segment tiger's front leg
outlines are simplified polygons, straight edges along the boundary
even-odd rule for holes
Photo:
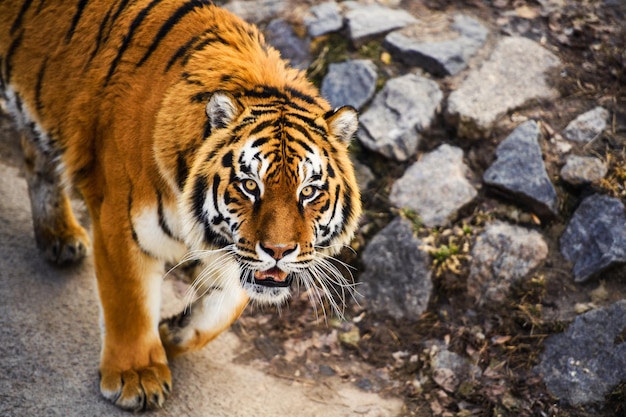
[[[249,298],[246,292],[239,283],[240,271],[238,265],[220,262],[220,258],[214,259],[205,259],[205,266],[195,279],[196,292],[201,295],[192,305],[188,306],[177,315],[162,321],[159,327],[162,342],[169,358],[173,358],[184,353],[200,349],[218,336],[232,324],[239,316],[248,303]]]
[[[103,209],[98,219],[94,219],[94,250],[96,273],[104,323],[104,333],[100,369],[100,388],[103,396],[121,408],[135,411],[161,407],[171,388],[171,377],[166,355],[159,337],[158,326],[163,270],[163,263],[145,254],[132,240],[132,229],[125,224],[116,211]]]

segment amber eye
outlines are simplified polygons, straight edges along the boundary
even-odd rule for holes
[[[245,190],[251,193],[255,193],[257,191],[258,187],[257,183],[253,180],[249,179],[243,181],[243,186]]]
[[[315,189],[311,186],[305,186],[301,191],[301,195],[303,198],[307,198],[311,197],[314,193]]]

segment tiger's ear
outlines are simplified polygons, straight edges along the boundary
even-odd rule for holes
[[[327,113],[325,116],[326,121],[333,136],[348,145],[358,128],[358,114],[355,108],[351,106],[344,106]]]
[[[209,101],[206,106],[206,113],[212,128],[217,129],[224,128],[234,121],[241,112],[241,109],[237,102],[231,94],[221,91],[213,93]]]

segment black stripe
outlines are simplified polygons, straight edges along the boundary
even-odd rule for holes
[[[321,136],[325,137],[327,135],[327,131],[316,123],[315,124],[315,120],[309,117],[302,115],[298,113],[288,113],[289,118],[290,117],[294,117],[302,121]]]
[[[10,84],[12,66],[11,64],[11,60],[13,56],[20,46],[23,38],[24,31],[22,30],[17,38],[14,38],[10,45],[5,58],[5,75],[6,85]]]
[[[309,104],[314,105],[318,105],[318,103],[316,99],[315,98],[295,89],[290,87],[285,87],[286,91],[293,97],[295,97],[308,103]]]
[[[129,0],[122,0],[119,5],[118,8],[115,13],[111,19],[111,22],[110,29],[115,25],[117,19],[121,14],[124,9],[125,9],[129,2]],[[107,39],[110,34],[110,30],[109,33],[107,35]]]
[[[154,38],[152,43],[145,54],[137,64],[137,67],[143,65],[146,61],[158,47],[160,43],[177,24],[188,14],[196,9],[204,6],[210,4],[204,0],[192,0],[177,9],[175,13],[169,17],[167,21],[163,24]]]
[[[208,46],[215,43],[219,43],[225,45],[229,45],[229,43],[224,39],[217,34],[213,33],[212,36],[205,39],[202,42],[195,46],[194,51],[202,51]],[[193,54],[187,54],[183,59],[181,64],[186,65],[191,58]],[[222,76],[221,81],[224,82],[229,81],[231,77],[230,75],[227,75],[228,79],[224,80],[224,76]],[[206,32],[212,32],[218,29],[214,27]]]
[[[232,168],[233,164],[233,151],[231,150],[223,156],[222,161],[222,166],[225,168]]]
[[[274,108],[262,108],[260,109],[252,109],[250,113],[253,116],[257,117],[262,115],[278,113],[278,109]]]
[[[98,32],[96,39],[96,45],[89,58],[87,65],[89,65],[96,55],[99,50],[103,40],[104,35],[104,31],[110,18],[113,7],[113,4],[107,12],[104,18],[100,24]]]
[[[251,145],[253,148],[261,146],[270,141],[270,138],[268,137],[261,137],[263,138],[256,139]]]
[[[21,27],[22,21],[25,14],[29,8],[32,3],[32,0],[27,0],[23,2],[19,12],[11,27],[10,32],[11,35],[19,28]]]
[[[203,222],[205,221],[205,213],[203,212],[203,208],[206,196],[207,182],[206,178],[202,176],[198,176],[195,181],[194,185],[194,189],[192,195],[192,208],[194,216],[200,221]]]
[[[190,99],[191,103],[207,103],[211,97],[212,93],[208,92],[200,92],[202,93],[197,93],[193,95]]]
[[[217,213],[219,213],[218,197],[219,187],[221,181],[220,176],[216,174],[213,179],[212,187],[213,197],[213,202],[214,208]]]
[[[175,54],[171,57],[166,65],[164,72],[167,72],[174,64],[178,60],[185,56],[187,52],[198,40],[201,36],[195,36],[178,49]]]
[[[108,30],[102,41],[103,43],[107,42],[110,37],[112,31],[115,26],[116,28],[116,22],[119,17],[121,14],[125,9],[129,2],[129,0],[122,0],[119,4],[117,9],[115,13],[113,15],[110,20],[110,24],[108,26]]]
[[[337,186],[335,193],[335,199],[333,205],[333,207],[330,218],[330,221],[334,220],[337,210],[337,206],[339,202],[340,186]]]
[[[274,125],[276,121],[274,120],[267,120],[263,122],[254,127],[250,133],[249,132],[249,136],[255,135],[256,134],[269,127],[275,126]]]
[[[177,156],[177,172],[176,176],[177,182],[179,189],[183,189],[187,178],[189,174],[189,169],[187,165],[186,156],[184,152],[179,152]]]
[[[331,164],[329,162],[327,165],[327,173],[329,178],[335,178],[335,172]]]
[[[133,201],[132,196],[133,190],[132,183],[131,185],[128,197],[128,219],[130,227],[131,235],[133,240],[142,253],[146,255],[151,257],[156,258],[156,257],[144,248],[142,247],[135,229],[132,216],[132,209]]]
[[[38,7],[36,11],[36,15],[38,15],[41,11],[43,8],[45,1],[46,0],[40,0]]]
[[[70,42],[73,35],[84,10],[89,0],[79,0],[76,11],[72,19],[71,25],[66,35],[65,40],[66,44]]]
[[[212,132],[212,128],[210,120],[207,119],[204,124],[203,139],[205,140],[209,138]]]
[[[312,142],[314,141],[313,137],[312,137],[310,132],[300,125],[291,123],[287,123],[286,125],[301,133],[306,139]]]
[[[44,106],[42,100],[42,94],[43,80],[47,65],[47,61],[48,57],[46,56],[40,69],[38,73],[36,85],[35,90],[35,105],[37,113],[41,116]]]
[[[174,240],[178,240],[173,234],[171,230],[167,224],[163,210],[163,206],[161,193],[157,192],[157,206],[158,222],[160,227],[164,233],[166,235],[170,238]]]
[[[128,48],[135,33],[144,20],[152,9],[163,0],[152,0],[149,4],[140,11],[132,22],[127,33],[124,37],[123,41],[119,48],[116,56],[112,62],[104,82],[105,87],[109,83],[111,78],[115,72],[123,55]]]

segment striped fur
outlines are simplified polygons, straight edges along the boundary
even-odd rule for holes
[[[264,40],[256,28],[203,0],[55,0],[0,2],[0,98],[21,129],[36,240],[48,258],[55,263],[75,262],[87,254],[91,245],[89,236],[74,218],[65,189],[71,185],[82,193],[92,220],[94,257],[104,329],[99,385],[104,396],[122,408],[133,410],[160,407],[172,388],[167,358],[202,347],[229,326],[250,301],[280,305],[288,298],[292,281],[309,289],[314,303],[347,285],[329,258],[352,239],[360,214],[360,197],[346,148],[357,127],[357,113],[350,107],[332,110],[301,72],[290,68]],[[192,308],[159,323],[160,288],[165,262],[201,261],[189,301]]]

